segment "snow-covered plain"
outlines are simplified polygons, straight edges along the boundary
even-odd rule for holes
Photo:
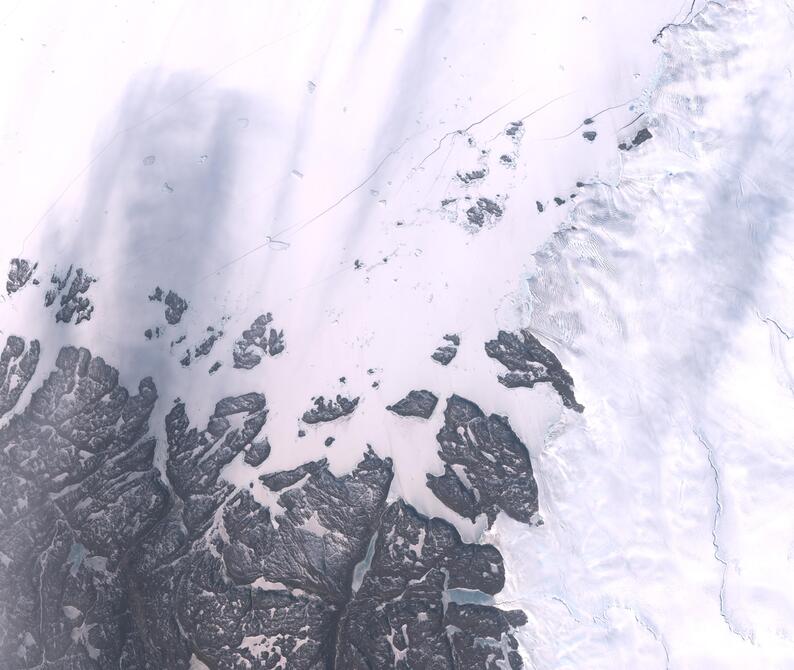
[[[118,368],[127,387],[151,374],[161,394],[151,424],[160,432],[173,398],[180,397],[198,423],[222,396],[257,390],[267,395],[272,456],[256,469],[238,459],[225,471],[228,480],[267,496],[256,476],[327,456],[335,473],[350,471],[368,443],[396,463],[391,494],[454,523],[467,540],[479,539],[486,525],[459,518],[425,487],[425,473],[442,473],[435,437],[443,421],[439,407],[429,421],[403,419],[383,410],[412,389],[430,389],[443,400],[455,392],[507,417],[532,454],[544,524],[530,530],[502,517],[485,537],[505,553],[508,587],[495,600],[515,603],[531,617],[520,633],[528,668],[794,667],[794,527],[787,509],[792,472],[792,249],[788,117],[792,99],[792,10],[783,2],[619,2],[453,3],[156,3],[4,3],[0,9],[2,256],[36,259],[43,286],[54,267],[82,266],[99,279],[89,291],[96,313],[82,324],[57,324],[43,305],[43,287],[29,286],[0,304],[0,330],[42,340],[42,376],[63,344],[86,346]],[[551,388],[507,389],[496,381],[501,368],[482,348],[500,330],[528,326],[543,338],[573,376],[584,415],[564,411]],[[264,311],[284,330],[287,349],[249,372],[231,368],[233,340]],[[352,417],[297,433],[313,395],[362,397]],[[160,304],[146,299],[156,285],[175,290],[191,304],[180,325],[166,325]],[[504,214],[477,230],[466,222],[466,195],[498,201]],[[178,359],[204,336],[208,325],[225,331],[210,354],[183,368]],[[447,368],[429,359],[445,332],[461,335],[459,354]],[[616,147],[647,125],[654,139],[625,152]],[[467,185],[456,175],[479,170],[485,175]],[[524,124],[517,140],[504,132],[520,119]],[[164,335],[148,341],[143,330],[160,326]]]

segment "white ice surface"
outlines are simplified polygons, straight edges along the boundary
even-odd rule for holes
[[[531,615],[521,640],[531,668],[794,667],[791,496],[792,337],[790,200],[791,12],[783,0],[725,2],[729,9],[678,0],[541,2],[528,3],[116,3],[0,2],[0,256],[37,259],[43,286],[53,268],[76,263],[100,279],[90,290],[96,315],[79,326],[56,324],[38,286],[0,302],[0,331],[42,339],[41,379],[63,343],[87,346],[117,368],[130,389],[146,374],[155,379],[161,398],[151,423],[163,442],[163,418],[175,397],[185,399],[191,419],[203,425],[219,397],[253,390],[268,396],[271,457],[257,470],[236,461],[225,474],[244,487],[259,475],[325,456],[340,474],[358,461],[367,443],[395,460],[394,495],[456,523],[466,539],[477,539],[483,527],[463,521],[428,493],[424,473],[441,471],[435,442],[445,398],[455,392],[505,416],[533,453],[544,525],[530,530],[502,519],[488,536],[505,552],[509,585],[496,600],[514,601]],[[585,415],[563,414],[551,388],[507,390],[495,380],[501,366],[485,356],[482,344],[502,329],[531,324],[572,373]],[[232,341],[258,314],[271,311],[288,349],[249,372],[231,369]],[[504,199],[504,217],[473,235],[440,202],[466,193]],[[316,394],[362,396],[354,416],[298,434],[300,416]],[[155,285],[174,289],[191,302],[181,324],[146,342],[144,328],[165,325],[161,305],[145,299]],[[427,388],[443,399],[430,421],[405,420],[383,410],[413,388]],[[210,355],[183,370],[168,343],[185,333],[191,347],[225,316],[224,335]],[[640,126],[618,130],[645,110],[655,139],[625,155],[615,148]],[[448,331],[462,336],[458,357],[445,369],[428,358]],[[464,189],[454,174],[486,166],[484,183]],[[596,120],[593,144],[581,138],[580,121],[616,104]],[[500,134],[508,122],[525,118],[519,147]],[[663,25],[696,17],[689,28],[667,29],[657,46],[651,40]],[[505,151],[518,153],[514,170],[498,162]],[[532,258],[565,220],[568,230]],[[575,192],[579,206],[553,204]],[[217,358],[225,365],[211,378],[206,371]]]
[[[554,342],[586,408],[583,418],[567,414],[534,449],[544,526],[528,531],[502,519],[492,532],[507,557],[509,587],[496,599],[526,608],[531,624],[522,630],[524,650],[538,668],[794,668],[794,518],[790,513],[794,475],[794,381],[792,377],[794,324],[792,203],[793,149],[788,111],[794,102],[792,31],[794,12],[783,2],[712,3],[689,27],[670,31],[662,39],[665,55],[659,86],[650,99],[649,119],[655,139],[625,157],[618,184],[597,186],[571,215],[568,228],[536,256],[537,268],[514,303],[534,329]]]
[[[218,2],[198,6],[88,3],[78,9],[58,3],[11,5],[4,21],[0,60],[18,65],[0,70],[3,122],[1,180],[5,184],[3,253],[38,259],[43,284],[52,268],[75,262],[100,279],[89,291],[96,305],[95,318],[78,326],[56,325],[41,306],[43,291],[29,286],[2,306],[2,329],[43,339],[43,370],[47,370],[62,343],[85,345],[117,366],[130,388],[145,374],[154,377],[162,399],[152,421],[159,428],[173,398],[181,397],[197,423],[209,415],[217,399],[228,394],[263,390],[271,407],[267,429],[274,450],[260,471],[277,470],[326,455],[339,473],[353,466],[369,441],[381,455],[395,455],[397,475],[393,494],[461,523],[424,485],[426,471],[441,472],[434,437],[442,420],[439,410],[430,422],[409,422],[382,411],[412,388],[428,388],[443,399],[454,391],[480,403],[484,410],[507,414],[524,440],[539,439],[559,406],[552,392],[539,390],[528,413],[525,397],[502,388],[482,347],[499,329],[494,313],[504,296],[517,290],[532,255],[562,220],[551,198],[576,192],[574,182],[615,170],[615,129],[631,120],[639,108],[660,56],[650,38],[681,9],[677,1],[654,2],[639,17],[630,3],[506,3],[482,7],[452,3],[255,3],[226,12]],[[454,174],[477,167],[481,156],[490,173],[470,194],[506,197],[504,217],[475,235],[441,212],[441,200],[462,192]],[[233,339],[265,310],[285,332],[288,350],[248,373],[230,368]],[[315,395],[343,392],[363,398],[354,419],[312,429],[304,440],[297,439],[298,420]],[[149,343],[142,330],[164,324],[162,305],[145,300],[155,285],[174,289],[191,302],[181,324]],[[197,344],[208,325],[219,327],[223,315],[225,336],[210,355],[186,370],[177,364],[185,349],[168,344],[185,333],[187,346]],[[459,332],[463,341],[457,359],[445,369],[428,358],[446,332]],[[613,105],[622,105],[598,117],[599,140],[590,145],[577,132],[559,140],[585,118]],[[508,122],[525,117],[525,133],[518,148],[501,134]],[[514,170],[499,165],[505,149],[519,153]],[[256,473],[242,466],[230,475],[245,485]],[[225,364],[211,379],[206,370],[217,357]],[[322,446],[328,434],[337,438],[332,450]],[[539,216],[535,199],[550,207]],[[479,530],[461,526],[471,539]]]

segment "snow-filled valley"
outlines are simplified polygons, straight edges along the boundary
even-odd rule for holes
[[[423,3],[0,3],[0,175],[4,188],[0,244],[9,279],[0,300],[0,647],[0,668],[794,668],[794,523],[787,511],[794,474],[794,324],[791,142],[788,118],[794,96],[794,9],[785,0],[609,2],[455,3]]]

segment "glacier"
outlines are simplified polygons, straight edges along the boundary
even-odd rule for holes
[[[3,210],[0,243],[9,275],[0,306],[0,667],[141,668],[703,668],[794,667],[794,524],[785,513],[794,472],[792,264],[790,134],[794,6],[780,0],[527,3],[469,4],[434,0],[424,3],[349,2],[40,4],[2,3],[0,21]]]

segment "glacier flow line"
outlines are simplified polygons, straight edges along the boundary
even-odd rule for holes
[[[196,285],[201,284],[211,277],[220,273],[254,253],[266,247],[273,248],[273,245],[286,245],[280,247],[285,249],[288,244],[285,239],[280,239],[288,232],[287,240],[341,204],[352,195],[365,186],[379,171],[389,158],[397,154],[406,144],[420,133],[416,133],[406,138],[397,148],[391,150],[361,182],[324,209],[304,222],[288,226],[271,235],[266,236],[263,241],[199,279]],[[532,89],[526,89],[483,117],[473,122],[464,128],[450,132],[443,136],[435,149],[426,156],[420,162],[412,171],[417,170],[428,159],[439,150],[448,137],[458,134],[463,134],[495,115],[517,100],[528,93]],[[569,92],[554,98],[520,118],[520,122],[530,118],[552,104],[570,95],[574,92]]]
[[[766,317],[762,316],[760,312],[756,311],[756,315],[761,321],[765,323],[772,324],[780,334],[784,336],[787,340],[791,340],[794,336],[794,335],[790,334],[784,329],[780,325],[776,320],[770,317]]]
[[[717,531],[723,513],[722,494],[721,485],[713,447],[698,430],[693,428],[693,433],[705,450],[709,467],[712,473],[715,487],[714,497],[716,505],[711,531],[714,558],[722,565],[721,583],[719,596],[720,612],[723,619],[731,632],[745,640],[749,639],[735,629],[731,623],[725,607],[725,598],[728,563],[720,553],[720,548]]]
[[[566,138],[572,135],[586,125],[590,125],[597,117],[609,111],[621,108],[634,102],[640,97],[638,96],[621,103],[607,107],[588,117],[581,122],[576,128],[565,134],[549,138],[542,138],[542,141],[552,141]],[[643,114],[641,114],[627,125],[630,125],[636,121]]]
[[[677,23],[673,22],[667,24],[661,28],[652,42],[656,44],[666,30],[675,27],[682,27],[687,26],[693,23],[697,17],[704,13],[705,10],[711,5],[716,5],[724,9],[726,6],[717,0],[706,0],[698,12],[693,13],[697,0],[693,0],[689,11],[682,21]]]
[[[519,118],[516,122],[523,122],[527,120],[545,109],[554,103],[571,95],[575,92],[570,90],[569,92],[553,98],[527,114]],[[487,144],[497,139],[502,134],[502,130],[486,142]]]
[[[254,253],[266,247],[273,247],[273,245],[284,245],[279,248],[286,248],[290,245],[282,238],[287,232],[286,240],[293,236],[303,229],[316,221],[341,204],[352,195],[365,186],[379,171],[389,158],[397,154],[418,133],[404,139],[400,145],[388,152],[368,175],[357,185],[321,211],[305,221],[288,226],[271,235],[267,235],[263,242],[251,248],[199,279],[196,285],[200,284]]]
[[[435,148],[420,161],[412,170],[412,173],[420,168],[425,162],[442,148],[444,142],[450,137],[457,135],[462,135],[468,132],[473,128],[481,124],[533,90],[531,87],[524,90],[480,119],[470,124],[464,128],[454,130],[448,132],[439,139]]]
[[[314,23],[314,18],[297,29],[274,40],[261,44],[252,50],[227,63],[170,102],[141,120],[119,130],[115,132],[101,148],[80,170],[69,182],[31,228],[23,239],[22,248],[19,255],[23,256],[26,242],[40,226],[47,216],[58,204],[72,187],[111,146],[122,136],[148,123],[181,102],[214,79],[241,62],[252,57],[267,48],[290,38],[304,30]]]

